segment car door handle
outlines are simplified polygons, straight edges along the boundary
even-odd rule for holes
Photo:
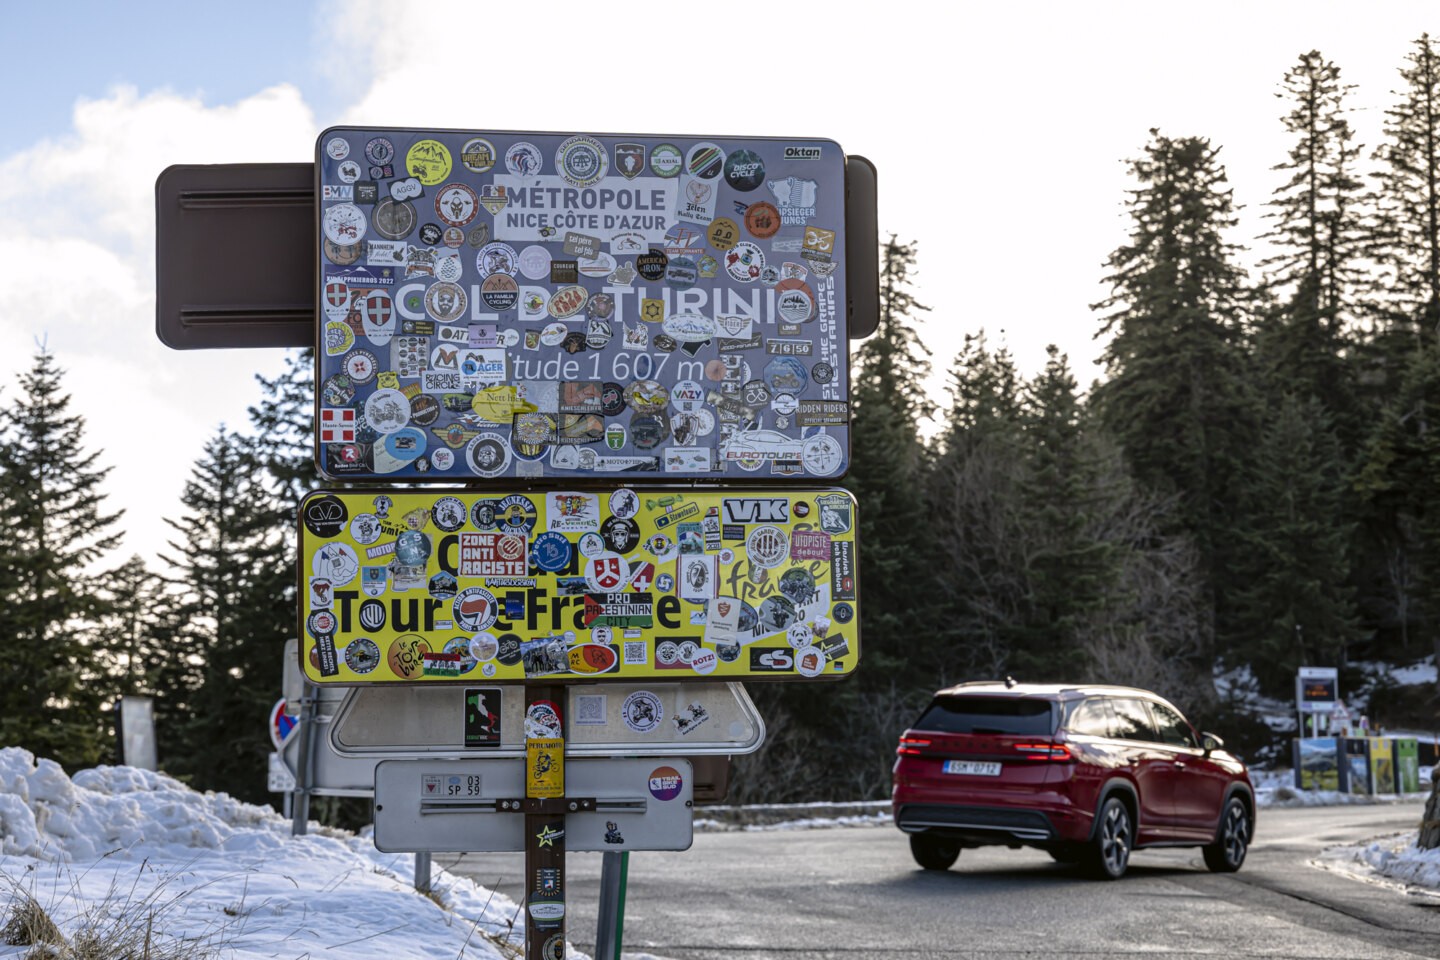
[[[1175,761],[1173,764],[1175,770],[1181,770],[1185,769],[1186,765],[1184,762],[1179,761]]]

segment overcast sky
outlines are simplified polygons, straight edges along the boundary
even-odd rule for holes
[[[880,231],[918,242],[917,297],[932,308],[922,332],[935,355],[937,398],[964,335],[985,327],[993,344],[1007,343],[1027,374],[1042,366],[1047,342],[1061,345],[1084,385],[1096,374],[1096,323],[1087,305],[1104,297],[1102,260],[1125,238],[1125,159],[1137,156],[1153,126],[1172,136],[1204,135],[1220,146],[1243,217],[1234,241],[1250,243],[1288,145],[1274,93],[1301,53],[1318,48],[1358,88],[1349,99],[1360,141],[1374,147],[1412,40],[1440,24],[1440,6],[1433,2],[1208,2],[1032,2],[1023,4],[813,3],[637,5],[553,2],[541,8],[465,3],[253,2],[231,5],[90,2],[5,5],[0,75],[11,93],[0,137],[0,346],[11,377],[26,369],[40,337],[69,373],[66,385],[87,421],[86,449],[103,448],[112,504],[127,509],[125,551],[151,556],[162,546],[189,468],[219,424],[246,425],[245,408],[260,398],[252,374],[279,372],[281,351],[174,352],[154,335],[154,181],[167,164],[310,160],[318,131],[335,123],[481,129],[831,138],[878,166]]]

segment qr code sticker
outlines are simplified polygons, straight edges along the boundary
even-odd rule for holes
[[[647,644],[643,641],[625,641],[624,646],[624,664],[644,664],[648,662],[648,655]]]
[[[606,712],[606,695],[600,694],[590,694],[586,695],[575,695],[574,700],[574,723],[581,725],[603,725],[607,723]]]

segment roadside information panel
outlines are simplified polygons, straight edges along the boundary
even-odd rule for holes
[[[321,473],[334,478],[463,483],[523,478],[598,479],[639,472],[663,481],[789,482],[841,477],[849,464],[849,424],[845,252],[846,155],[834,141],[334,127],[317,139],[317,385],[315,455]]]
[[[300,505],[299,555],[301,663],[307,678],[316,684],[667,681],[838,678],[851,674],[860,660],[855,501],[846,490],[619,488],[611,490],[351,490],[310,494]]]

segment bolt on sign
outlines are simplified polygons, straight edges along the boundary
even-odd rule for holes
[[[848,491],[750,488],[700,489],[622,487],[611,490],[375,490],[314,493],[300,504],[300,550],[302,666],[316,684],[669,681],[838,678],[854,672],[860,655],[855,503]]]
[[[544,478],[601,480],[622,473],[652,473],[658,481],[766,482],[841,477],[848,466],[849,426],[845,251],[846,156],[834,141],[676,137],[334,127],[319,136],[315,163],[318,216],[315,458],[329,478],[462,483]]]

